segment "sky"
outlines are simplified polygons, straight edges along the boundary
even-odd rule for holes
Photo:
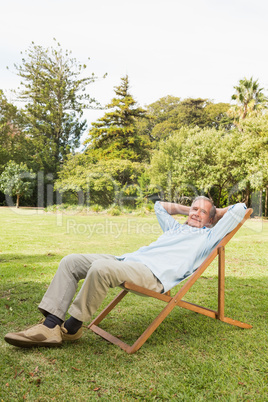
[[[268,0],[186,0],[45,0],[1,0],[0,47],[0,89],[3,89],[9,101],[15,101],[10,90],[18,87],[19,80],[12,65],[21,63],[22,54],[33,42],[44,47],[53,46],[55,37],[64,49],[72,50],[72,55],[79,61],[87,64],[89,76],[93,71],[100,78],[107,72],[107,78],[99,80],[88,87],[88,92],[104,105],[114,97],[114,87],[120,85],[120,78],[128,74],[130,82],[131,93],[140,106],[145,106],[167,95],[172,95],[184,99],[189,97],[196,98],[200,97],[209,99],[215,102],[230,102],[235,86],[243,77],[258,79],[261,87],[268,89]],[[84,114],[89,125],[103,115],[103,111],[90,110]]]

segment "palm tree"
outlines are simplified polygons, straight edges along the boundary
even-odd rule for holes
[[[260,88],[259,85],[258,80],[253,81],[253,76],[249,79],[244,78],[240,80],[238,86],[234,86],[236,93],[232,95],[232,100],[238,101],[234,111],[238,114],[238,119],[244,119],[248,114],[252,114],[252,112],[256,112],[262,109],[267,107],[268,98],[262,92],[265,88]]]

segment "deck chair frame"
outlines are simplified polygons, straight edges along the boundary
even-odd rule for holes
[[[162,294],[155,292],[128,282],[124,282],[123,287],[124,288],[106,308],[89,324],[88,328],[108,341],[118,346],[129,354],[135,353],[146,341],[150,336],[175,307],[178,306],[204,315],[241,328],[253,328],[248,324],[226,317],[224,311],[225,297],[225,246],[250,216],[254,210],[247,209],[243,221],[238,224],[235,229],[225,236],[213,250],[203,263],[199,267],[188,279],[176,294],[172,297],[169,292]],[[133,292],[158,299],[168,303],[137,340],[131,346],[125,343],[120,339],[112,335],[98,326],[98,325],[115,307],[129,292]],[[216,257],[218,257],[218,310],[215,311],[205,307],[182,300],[184,296]]]

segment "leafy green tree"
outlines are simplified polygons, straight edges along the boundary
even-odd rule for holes
[[[60,163],[70,151],[78,146],[80,138],[86,127],[86,120],[81,120],[84,109],[92,107],[94,101],[86,91],[88,85],[95,81],[95,76],[83,77],[82,74],[87,66],[79,64],[76,59],[71,57],[71,52],[63,50],[59,44],[55,47],[44,48],[33,43],[26,52],[21,65],[15,65],[18,74],[22,80],[22,87],[17,92],[18,98],[26,103],[25,110],[25,130],[32,142],[33,148],[33,163],[35,170],[41,169],[56,176]]]
[[[202,128],[206,127],[219,129],[222,128],[228,131],[232,126],[232,119],[227,115],[227,111],[230,109],[230,105],[225,103],[219,103],[215,104],[209,100],[199,98],[195,99],[189,98],[181,101],[180,99],[172,96],[167,96],[160,99],[147,107],[148,117],[150,117],[139,124],[139,132],[149,136],[150,140],[156,142],[162,139],[167,138],[175,132],[185,126],[189,127],[193,127],[197,126]]]
[[[3,193],[7,196],[11,197],[16,195],[16,207],[19,208],[19,201],[22,196],[27,197],[31,196],[33,189],[33,179],[35,176],[27,167],[25,164],[21,163],[22,164],[17,164],[13,161],[9,161],[6,166],[0,177],[0,188]]]
[[[230,108],[230,104],[228,103],[221,103],[223,102],[217,103],[210,102],[206,105],[205,109],[206,119],[205,127],[211,128],[222,129],[226,130],[226,131],[230,130],[233,126],[233,120],[234,119],[227,115]]]
[[[140,135],[148,137],[151,142],[159,141],[162,138],[169,136],[171,132],[177,129],[176,121],[173,116],[176,109],[180,102],[180,98],[169,95],[161,98],[157,101],[151,104],[146,107],[147,111],[147,118],[139,119],[137,126]]]
[[[105,115],[94,123],[92,123],[92,127],[89,132],[89,137],[84,144],[88,144],[87,153],[94,155],[99,159],[127,159],[133,161],[142,161],[148,158],[148,144],[142,137],[138,135],[137,124],[137,119],[145,117],[145,110],[137,106],[135,101],[129,91],[129,78],[126,76],[121,79],[121,85],[115,88],[116,97],[112,99],[111,103],[107,105],[107,108],[112,110],[105,113]]]
[[[22,115],[15,106],[11,103],[9,103],[4,95],[3,91],[0,90],[0,173],[3,171],[4,167],[9,160],[14,160],[18,163],[27,160],[27,140],[21,130],[22,124]]]
[[[261,197],[264,193],[264,215],[268,217],[268,114],[266,113],[261,115],[252,117],[248,117],[241,122],[241,129],[245,144],[247,147],[255,150],[256,157],[248,163],[248,180],[247,182],[248,190],[260,191]]]
[[[205,108],[208,104],[208,100],[200,98],[195,99],[189,98],[182,101],[177,109],[177,121],[180,126],[184,126],[193,127],[198,126],[202,128],[206,125],[206,117]]]
[[[247,191],[247,182],[256,188],[260,185],[257,174],[261,152],[260,141],[251,137],[248,132],[242,134],[237,130],[227,131],[212,129],[201,129],[197,127],[191,129],[184,127],[169,138],[159,144],[159,150],[155,151],[151,163],[150,171],[151,182],[163,192],[164,198],[172,200],[182,199],[204,193],[213,198],[216,205],[221,207],[229,202],[231,197],[249,202]]]
[[[83,154],[78,154],[74,156],[69,156],[62,169],[59,174],[59,177],[55,184],[55,189],[64,194],[67,200],[70,193],[74,194],[77,198],[82,193],[84,202],[90,204],[97,204],[106,207],[114,203],[126,203],[136,197],[138,192],[137,186],[138,182],[138,177],[144,172],[145,166],[138,162],[132,162],[128,160],[123,160],[119,159],[94,161],[89,159],[87,155]]]
[[[230,128],[231,122],[226,113],[230,106],[229,104],[223,103],[219,103],[215,104],[207,99],[197,98],[198,99],[189,98],[182,101],[178,106],[176,110],[177,128],[179,129],[184,126],[193,127],[197,126],[201,128],[205,128],[206,127],[211,128],[213,127],[217,129],[224,128]]]
[[[268,98],[263,93],[264,88],[260,88],[258,80],[253,80],[253,76],[249,79],[245,78],[239,80],[239,85],[233,87],[237,91],[232,96],[232,100],[236,101],[236,105],[232,108],[231,112],[237,120],[241,119],[245,119],[248,114],[255,114],[259,111],[267,107]]]
[[[168,119],[170,115],[178,106],[180,104],[181,98],[172,96],[171,95],[167,95],[167,96],[161,98],[155,102],[147,106],[147,111],[150,116],[158,123]]]

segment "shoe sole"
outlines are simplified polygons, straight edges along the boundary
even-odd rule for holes
[[[18,339],[8,338],[5,337],[4,340],[11,345],[19,347],[29,348],[36,347],[55,347],[60,346],[62,345],[62,341],[60,344],[58,341],[53,342],[37,342]]]

